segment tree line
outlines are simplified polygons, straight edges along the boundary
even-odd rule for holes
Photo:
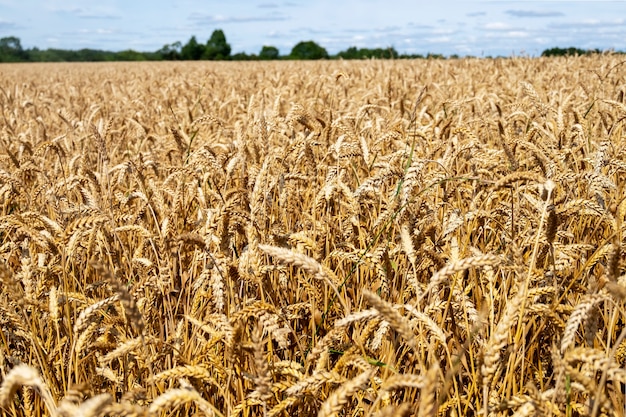
[[[548,57],[551,56],[580,56],[585,55],[600,54],[604,52],[599,49],[592,49],[586,50],[579,48],[572,47],[566,48],[560,48],[557,47],[553,48],[547,49],[542,52],[542,56]]]
[[[153,52],[141,52],[130,49],[116,52],[85,48],[77,50],[69,50],[50,48],[43,50],[38,48],[24,49],[19,38],[13,36],[0,38],[0,62],[32,62],[77,61],[132,61],[189,60],[273,60],[284,59],[305,60],[328,59],[338,58],[349,59],[379,58],[384,59],[407,58],[417,58],[421,55],[400,55],[393,47],[369,49],[352,47],[333,56],[329,54],[327,50],[313,41],[302,41],[295,45],[288,55],[280,55],[279,49],[274,46],[267,45],[262,47],[258,54],[248,54],[241,52],[232,54],[232,49],[222,30],[215,30],[205,44],[200,42],[194,35],[184,45],[179,41],[165,45],[161,48]],[[431,54],[427,57],[443,57]]]
[[[116,52],[85,48],[77,50],[70,50],[50,48],[43,50],[36,47],[29,49],[24,49],[19,38],[12,36],[0,38],[0,62],[46,62],[113,61],[150,61],[173,60],[273,60],[284,59],[305,60],[328,59],[368,59],[373,58],[384,59],[429,58],[441,59],[445,57],[440,54],[399,54],[393,47],[385,48],[363,48],[351,47],[334,55],[329,55],[327,50],[313,41],[303,41],[296,44],[288,55],[281,56],[277,47],[271,46],[263,46],[258,54],[247,54],[242,52],[231,54],[232,50],[223,31],[218,29],[214,31],[206,43],[199,42],[196,36],[192,36],[186,44],[179,42],[165,45],[157,51],[151,52],[141,52],[130,49]],[[599,49],[587,50],[572,47],[570,48],[553,48],[542,51],[542,56],[586,55],[593,53],[602,53]],[[449,58],[459,58],[456,54]]]

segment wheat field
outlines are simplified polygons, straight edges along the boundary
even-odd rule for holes
[[[5,415],[46,416],[576,416],[624,415],[626,373],[624,239],[626,164],[626,66],[618,54],[591,57],[378,61],[55,64],[0,65],[0,404]]]

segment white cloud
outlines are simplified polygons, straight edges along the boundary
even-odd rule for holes
[[[0,19],[0,29],[5,30],[6,30],[18,27],[17,26],[15,22],[3,19]]]
[[[491,22],[484,25],[483,25],[482,29],[492,31],[508,31],[513,29],[514,28],[510,25],[506,23],[500,22]]]
[[[213,15],[209,15],[195,12],[190,15],[189,19],[197,23],[204,24],[218,24],[241,23],[264,22],[269,22],[284,21],[289,19],[288,16],[281,14],[267,14],[259,16],[227,16],[219,14]]]
[[[559,11],[539,10],[507,10],[505,13],[511,16],[521,18],[535,18],[554,17],[558,17],[565,16],[565,14]]]
[[[510,32],[505,32],[504,36],[508,37],[509,38],[525,38],[529,37],[529,33],[524,31],[508,31]]]
[[[430,43],[432,44],[436,44],[449,43],[452,41],[452,38],[448,36],[438,36],[440,37],[436,37],[426,38],[425,40]]]
[[[626,20],[622,18],[605,20],[591,18],[587,19],[583,19],[576,21],[565,22],[559,23],[551,23],[549,27],[558,29],[583,28],[597,28],[618,27],[622,27],[626,30]]]
[[[50,10],[55,13],[72,15],[79,18],[90,19],[120,19],[122,14],[112,7],[102,6],[93,6],[89,7],[77,6],[69,6],[65,5],[61,6],[53,6],[55,5],[49,7]]]

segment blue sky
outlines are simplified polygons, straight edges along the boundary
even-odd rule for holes
[[[538,55],[544,50],[553,46],[626,50],[626,1],[483,1],[339,0],[235,0],[228,1],[170,0],[0,0],[0,36],[18,36],[25,47],[76,49],[91,48],[116,51],[130,48],[141,51],[155,51],[165,44],[180,41],[185,44],[193,34],[203,44],[215,29],[222,29],[234,52],[258,53],[263,45],[277,46],[282,54],[287,54],[298,41],[313,40],[333,54],[352,46],[373,48],[393,46],[401,53],[434,53],[483,56],[521,54]]]

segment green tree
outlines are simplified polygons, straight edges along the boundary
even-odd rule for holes
[[[171,44],[167,44],[157,51],[156,50],[156,54],[161,56],[165,60],[177,60],[181,59],[181,53],[182,45],[180,41],[178,41]]]
[[[256,60],[258,59],[257,55],[253,54],[252,55],[248,55],[244,52],[240,52],[230,55],[230,60],[237,61],[243,61]]]
[[[198,60],[202,58],[205,52],[205,48],[204,45],[198,43],[195,36],[192,36],[188,42],[188,43],[183,46],[181,52],[181,58],[184,60]]]
[[[120,61],[144,61],[146,60],[146,56],[142,52],[138,52],[134,50],[130,49],[126,50],[115,53],[115,60]]]
[[[398,52],[393,47],[389,47],[383,49],[379,48],[375,50],[374,54],[377,57],[384,59],[397,59],[399,56]]]
[[[347,50],[339,52],[337,55],[338,58],[347,59],[358,59],[360,58],[359,49],[353,46],[347,49]]]
[[[214,30],[210,38],[207,42],[204,52],[203,58],[211,60],[221,60],[228,59],[231,53],[231,46],[227,43],[225,35],[223,31],[218,29],[219,30]]]
[[[550,49],[544,50],[541,55],[545,57],[550,56],[567,56],[586,55],[593,51],[588,51],[578,48],[573,47],[565,48],[560,48],[556,47]]]
[[[79,50],[72,54],[72,60],[80,62],[91,62],[114,61],[115,59],[115,55],[113,52],[94,49],[84,48]]]
[[[303,41],[295,45],[290,53],[290,57],[293,59],[309,60],[322,59],[326,59],[329,57],[326,49],[320,46],[312,41]]]
[[[72,51],[63,50],[59,49],[52,49],[40,50],[37,48],[33,48],[29,53],[29,60],[36,62],[57,62],[70,61],[69,57],[72,53],[76,53]]]
[[[385,48],[384,49],[380,48],[373,49],[363,48],[359,49],[355,47],[351,47],[344,51],[337,53],[337,57],[345,59],[367,59],[371,58],[386,59],[395,59],[399,56],[397,52],[393,47]]]
[[[265,60],[274,60],[279,59],[279,51],[276,47],[272,46],[263,46],[259,54],[259,58]]]
[[[26,52],[22,48],[20,39],[13,36],[0,38],[0,62],[11,62],[27,60],[27,56]]]

